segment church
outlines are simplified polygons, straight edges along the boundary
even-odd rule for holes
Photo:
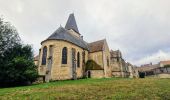
[[[74,14],[70,14],[66,24],[65,27],[60,26],[60,27],[46,39],[41,42],[41,47],[39,50],[39,54],[38,56],[34,58],[35,63],[38,67],[38,74],[44,76],[46,82],[48,82],[51,80],[59,80],[76,79],[81,78],[87,75],[87,73],[89,77],[101,78],[99,77],[112,77],[113,75],[112,73],[114,68],[113,68],[115,64],[113,64],[111,57],[111,53],[108,45],[106,39],[95,41],[91,43],[89,43],[83,40],[83,37],[79,31],[76,22]],[[100,68],[100,69],[85,70],[87,66],[86,67],[86,62],[88,61],[91,60],[95,62]],[[123,73],[119,69],[120,74]],[[114,56],[113,59],[115,58]]]

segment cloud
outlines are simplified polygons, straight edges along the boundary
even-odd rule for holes
[[[169,60],[170,58],[170,52],[166,52],[159,50],[161,51],[155,52],[157,53],[152,54],[149,56],[147,56],[136,61],[133,62],[137,65],[147,64],[152,63],[156,63],[160,61],[162,61]]]
[[[170,46],[169,47],[170,41],[169,42],[170,32],[170,0],[135,0],[99,0],[68,0],[30,0],[0,0],[0,14],[4,15],[5,20],[9,21],[17,28],[22,40],[26,43],[33,44],[35,54],[38,54],[39,48],[41,47],[40,42],[45,39],[55,31],[60,25],[64,26],[70,13],[74,12],[78,26],[79,30],[84,37],[87,42],[90,42],[106,38],[109,45],[110,49],[116,50],[117,49],[121,50],[126,61],[131,61],[132,64],[141,64],[141,60],[158,53],[160,51],[165,52],[166,55],[169,56]],[[148,62],[144,59],[142,63],[146,63],[144,61]]]

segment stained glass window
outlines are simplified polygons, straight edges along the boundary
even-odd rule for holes
[[[62,50],[62,64],[67,64],[67,48],[65,46]]]
[[[42,65],[46,65],[46,61],[47,53],[47,49],[46,45],[43,49],[42,60]]]
[[[77,56],[77,67],[80,67],[80,53],[78,51]]]

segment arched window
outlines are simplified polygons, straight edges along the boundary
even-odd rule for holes
[[[78,51],[77,56],[77,67],[80,67],[80,53]]]
[[[42,65],[46,65],[46,61],[47,53],[47,49],[46,45],[43,49],[42,60]]]
[[[85,64],[85,51],[83,51],[82,54],[82,64]]]
[[[62,50],[62,64],[67,64],[67,48],[65,46]]]
[[[107,65],[109,68],[109,58],[107,56]]]

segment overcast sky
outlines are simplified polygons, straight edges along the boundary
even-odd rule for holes
[[[80,32],[84,37],[84,41],[90,42],[106,38],[110,49],[117,50],[117,49],[121,50],[124,58],[127,61],[137,65],[153,62],[156,63],[160,60],[166,60],[170,59],[170,0],[0,0],[0,15],[7,21],[8,21],[17,28],[20,36],[24,43],[31,44],[33,45],[35,55],[38,54],[38,51],[41,46],[40,42],[47,38],[50,35],[60,26],[60,24],[64,27],[68,17],[70,13],[74,13],[78,26]]]

